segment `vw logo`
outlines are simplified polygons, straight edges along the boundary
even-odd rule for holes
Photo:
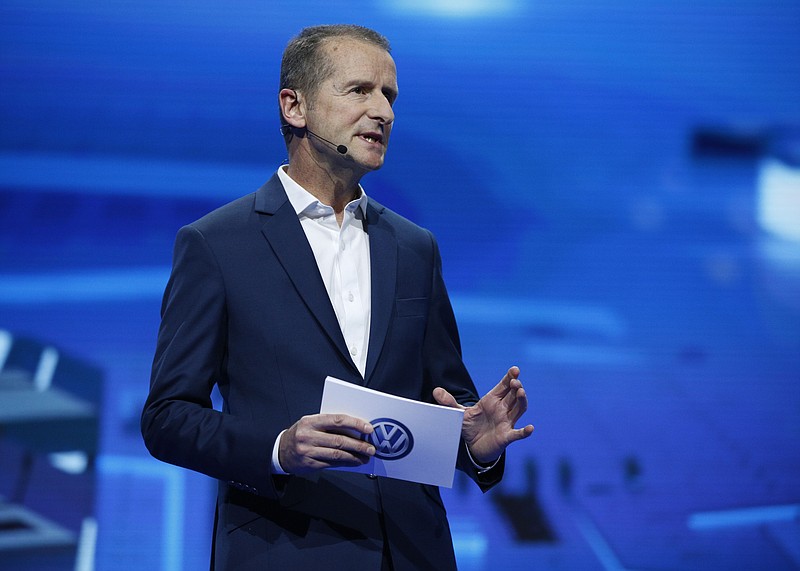
[[[364,436],[364,440],[374,445],[376,450],[375,456],[380,459],[385,460],[398,460],[408,455],[412,450],[414,443],[411,431],[403,424],[393,419],[387,418],[379,418],[372,421],[371,422],[375,432]]]

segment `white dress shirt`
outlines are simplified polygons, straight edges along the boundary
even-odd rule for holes
[[[345,205],[341,227],[337,222],[333,208],[324,204],[288,176],[283,166],[278,169],[278,176],[297,215],[315,257],[317,265],[351,356],[361,375],[365,376],[371,313],[371,276],[369,246],[369,237],[363,226],[368,199],[360,185],[358,198]],[[277,437],[272,454],[272,467],[275,474],[286,474],[279,462],[279,445],[285,430]],[[467,446],[468,457],[481,473],[493,468],[500,459],[488,466],[479,465],[473,458]]]
[[[278,170],[278,175],[301,224],[315,257],[318,268],[337,318],[349,352],[363,378],[365,373],[370,326],[371,298],[369,239],[363,225],[368,198],[359,185],[359,197],[345,205],[341,227],[337,222],[334,210],[331,206],[325,205],[289,177],[281,166]]]
[[[337,222],[334,209],[320,201],[296,182],[280,166],[278,175],[310,245],[349,352],[363,378],[365,374],[371,315],[371,278],[369,244],[369,237],[363,226],[368,199],[363,190],[359,185],[359,197],[345,205],[341,227]],[[272,462],[277,473],[284,473],[278,461],[279,435],[273,451]]]

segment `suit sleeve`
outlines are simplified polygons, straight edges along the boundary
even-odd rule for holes
[[[271,433],[260,423],[212,409],[211,393],[214,384],[225,375],[227,316],[224,278],[212,251],[201,232],[192,226],[186,226],[179,231],[175,244],[172,272],[162,302],[161,321],[151,376],[150,388],[141,419],[142,434],[148,450],[157,459],[206,474],[244,490],[269,497],[276,496],[271,473],[271,454],[277,433]]]
[[[433,251],[433,277],[429,315],[424,344],[425,381],[426,391],[430,394],[435,387],[441,386],[453,395],[460,404],[468,406],[476,403],[480,398],[462,359],[460,339],[454,314],[442,275],[442,264],[438,246],[433,235],[430,235]],[[498,463],[488,471],[480,472],[470,459],[465,444],[462,440],[457,459],[457,468],[465,473],[477,483],[482,490],[486,491],[502,479],[505,461],[505,452]]]

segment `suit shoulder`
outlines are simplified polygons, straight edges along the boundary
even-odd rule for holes
[[[395,230],[399,238],[409,238],[429,242],[434,239],[432,232],[370,198],[369,200],[370,204]]]
[[[260,215],[265,213],[272,214],[286,203],[287,199],[276,173],[257,190],[223,205],[188,225],[206,236],[213,235],[235,235],[238,231],[251,230],[257,227]]]
[[[230,230],[232,226],[235,227],[247,222],[252,214],[254,210],[255,193],[250,193],[219,207],[191,223],[188,224],[204,234],[217,232],[226,228]]]

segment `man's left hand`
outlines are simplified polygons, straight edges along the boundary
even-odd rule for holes
[[[511,367],[500,382],[474,405],[470,407],[463,407],[445,388],[437,387],[432,393],[438,404],[464,410],[464,418],[462,428],[462,437],[466,443],[474,460],[482,464],[488,464],[494,462],[512,442],[526,438],[532,434],[534,427],[530,424],[516,430],[515,424],[527,409],[527,397],[519,376],[519,367]]]

